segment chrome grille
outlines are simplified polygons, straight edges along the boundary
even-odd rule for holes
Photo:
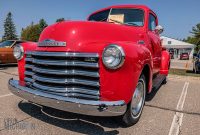
[[[25,72],[25,81],[28,87],[34,88],[34,89],[43,91],[44,92],[67,97],[82,99],[95,100],[99,100],[100,96],[100,91],[99,93],[100,86],[99,79],[100,81],[99,70],[99,66],[98,62],[99,58],[98,54],[94,53],[77,53],[55,52],[26,52],[26,56],[25,61],[26,63],[25,67],[26,71]]]

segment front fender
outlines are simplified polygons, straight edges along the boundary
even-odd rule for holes
[[[100,72],[101,76],[100,80],[101,86],[101,100],[108,100],[112,101],[123,100],[127,103],[131,101],[133,93],[134,93],[138,80],[145,65],[149,65],[152,70],[152,57],[150,52],[144,45],[140,45],[131,43],[117,43],[124,49],[125,53],[125,60],[124,65],[120,68],[116,70],[110,70],[105,67],[102,62],[102,60],[100,60],[101,65]]]
[[[27,42],[19,44],[23,47],[24,51],[24,57],[20,60],[18,62],[18,66],[19,80],[23,82],[25,77],[24,72],[25,74],[25,60],[26,54],[25,56],[26,51],[32,51],[36,49],[37,45],[37,43],[31,42]]]

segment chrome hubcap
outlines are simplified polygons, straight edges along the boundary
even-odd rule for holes
[[[132,114],[134,117],[138,116],[138,115],[141,111],[143,105],[144,99],[144,90],[145,88],[144,83],[145,82],[142,81],[138,82],[136,89],[132,98],[131,106]]]

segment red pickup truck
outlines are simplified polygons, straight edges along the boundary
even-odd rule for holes
[[[29,101],[37,104],[75,113],[97,116],[117,116],[126,126],[130,126],[136,123],[140,118],[144,105],[146,95],[151,92],[154,87],[157,87],[163,83],[166,83],[166,78],[168,74],[170,62],[170,56],[166,49],[162,47],[159,35],[164,29],[158,25],[158,19],[156,15],[152,10],[145,6],[139,5],[123,5],[119,6],[112,6],[93,13],[89,16],[87,21],[70,21],[60,22],[47,27],[42,33],[38,43],[24,43],[17,45],[14,49],[14,55],[18,60],[19,76],[19,80],[9,79],[9,88],[12,93]]]

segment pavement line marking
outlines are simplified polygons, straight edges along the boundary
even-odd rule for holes
[[[5,72],[6,71],[0,71],[2,73],[10,75],[19,76],[18,74]]]
[[[180,132],[180,128],[182,125],[183,115],[185,114],[178,112],[176,112],[173,118],[172,124],[171,125],[170,130],[168,135],[178,135]],[[188,89],[189,83],[190,82],[185,82],[184,86],[182,90],[182,92],[177,105],[176,110],[182,111],[184,106],[185,101]]]
[[[13,94],[11,92],[10,94],[2,95],[1,94],[0,98],[8,97],[6,96],[12,96]]]

